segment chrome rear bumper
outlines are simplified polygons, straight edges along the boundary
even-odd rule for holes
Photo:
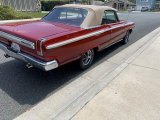
[[[21,60],[32,65],[45,71],[49,71],[58,67],[58,64],[56,60],[51,61],[47,62],[44,62],[33,57],[29,55],[19,52],[18,53],[14,52],[11,50],[5,45],[1,43],[0,44],[0,49],[4,51],[8,56]]]

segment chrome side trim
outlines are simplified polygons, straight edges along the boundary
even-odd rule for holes
[[[123,25],[125,24],[121,25],[118,26],[105,29],[94,32],[84,35],[80,36],[81,37],[77,37],[70,39],[69,39],[65,41],[57,43],[50,45],[47,46],[46,49],[52,49],[66,45],[71,43],[86,39],[87,38],[95,36],[103,33],[117,28],[120,27],[125,26]],[[130,24],[126,24],[124,25],[128,25]]]
[[[61,42],[50,45],[45,48],[47,49],[51,49],[63,46],[68,44],[82,40],[87,38],[101,34],[105,32],[105,30],[101,30],[99,31],[90,33],[79,37],[74,38]]]
[[[48,71],[54,69],[58,67],[58,62],[55,60],[47,62],[42,61],[31,56],[27,54],[20,52],[16,53],[12,51],[5,45],[1,43],[0,44],[0,49],[4,51],[6,54],[8,56],[21,60],[27,63],[29,63],[34,66],[45,71]]]
[[[100,25],[96,25],[98,26],[87,27],[83,29],[92,29],[100,27]]]
[[[112,43],[107,46],[104,47],[97,51],[101,51],[107,48],[108,48],[113,45],[123,40],[124,39],[121,39],[117,41],[113,43]]]
[[[4,32],[0,31],[0,37],[10,40],[10,41],[18,43],[26,47],[33,49],[35,49],[35,44],[34,43],[21,38],[15,36]]]

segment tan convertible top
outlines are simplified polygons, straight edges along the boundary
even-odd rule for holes
[[[90,5],[86,5],[70,4],[65,4],[67,5],[57,6],[54,8],[64,7],[79,8],[86,9],[88,12],[88,14],[85,19],[81,25],[82,28],[87,28],[97,26],[101,24],[103,15],[104,15],[104,11],[106,10],[110,10],[117,11],[117,10],[111,7],[105,6]]]

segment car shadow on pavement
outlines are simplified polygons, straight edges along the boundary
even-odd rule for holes
[[[25,67],[25,64],[18,61],[19,60],[14,60],[14,59],[0,64],[0,89],[1,89],[6,93],[13,99],[19,103],[21,105],[34,105],[36,104],[45,98],[56,92],[58,90],[64,87],[71,82],[86,72],[92,69],[103,62],[104,61],[111,57],[111,55],[110,54],[120,47],[121,47],[120,43],[118,43],[103,51],[98,53],[95,58],[95,61],[92,67],[87,70],[83,71],[79,69],[78,70],[77,62],[74,62],[63,66],[57,69],[47,72],[42,71],[38,69],[34,68],[29,69]]]

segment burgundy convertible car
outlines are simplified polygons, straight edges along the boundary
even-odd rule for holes
[[[37,21],[23,22],[0,25],[0,47],[5,53],[5,57],[12,57],[23,61],[27,63],[29,67],[34,66],[46,71],[48,71],[75,60],[79,60],[79,64],[82,69],[86,69],[92,64],[95,52],[100,51],[120,41],[124,43],[128,43],[130,33],[131,33],[134,26],[134,22],[120,21],[117,15],[116,10],[110,7],[105,6],[85,5],[75,5],[72,4],[68,5],[64,5],[55,7],[51,12],[40,20]]]

